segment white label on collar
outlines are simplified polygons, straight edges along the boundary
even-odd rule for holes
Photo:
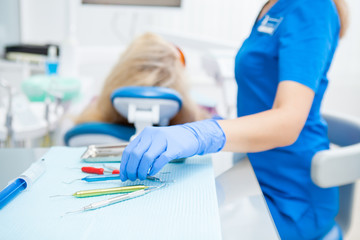
[[[266,33],[272,35],[275,31],[281,22],[283,18],[272,18],[268,15],[266,15],[260,25],[257,29],[258,32]]]

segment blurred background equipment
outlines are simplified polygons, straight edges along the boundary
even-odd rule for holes
[[[63,97],[61,104],[66,108],[65,117],[59,124],[59,134],[56,143],[63,144],[63,135],[71,126],[71,116],[78,114],[91,99],[98,94],[106,77],[123,51],[135,37],[146,32],[155,32],[181,48],[186,56],[192,96],[203,105],[208,104],[211,108],[215,108],[220,115],[227,118],[232,118],[236,116],[235,104],[237,95],[233,72],[234,56],[251,29],[254,19],[266,0],[257,1],[233,0],[218,1],[198,0],[167,0],[147,1],[111,0],[107,1],[93,0],[26,0],[2,0],[0,4],[0,54],[4,57],[0,58],[0,77],[7,80],[12,87],[26,94],[31,103],[45,101],[47,88],[51,85],[61,90],[51,93]],[[341,40],[329,74],[330,83],[323,104],[324,111],[344,113],[360,117],[360,110],[355,103],[360,102],[359,90],[360,86],[358,64],[360,60],[360,29],[354,24],[350,24],[348,34]],[[58,62],[57,73],[51,78],[46,64],[37,64],[21,61],[11,61],[6,58],[6,52],[11,50],[10,46],[47,46],[47,43],[57,48],[55,55],[43,55],[46,62],[54,56]],[[360,9],[360,1],[348,0],[349,9]],[[360,22],[360,14],[350,14],[350,23]],[[5,92],[0,98],[6,98]],[[2,99],[2,106],[6,103]]]
[[[181,5],[181,0],[82,0],[83,3],[96,4],[104,4],[123,5],[142,6],[157,6],[176,7],[180,7]]]
[[[59,57],[60,53],[60,51],[59,46],[47,44],[45,45],[36,45],[24,44],[21,44],[17,45],[9,45],[5,47],[5,54],[4,56],[6,60],[8,60],[18,62],[24,62],[41,65],[41,64],[45,64],[48,58],[48,53],[51,52],[51,49],[54,49],[52,55],[52,56],[57,57]]]

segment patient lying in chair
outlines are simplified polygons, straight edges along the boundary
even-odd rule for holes
[[[172,88],[178,92],[182,97],[182,109],[170,121],[170,125],[178,124],[210,118],[209,114],[195,103],[191,99],[188,92],[187,79],[185,69],[185,60],[181,51],[175,46],[157,35],[151,33],[147,33],[135,39],[121,56],[105,81],[103,88],[99,96],[91,102],[75,120],[76,124],[87,122],[100,122],[124,124],[128,124],[127,120],[116,111],[111,102],[110,96],[115,89],[126,86],[156,86]]]

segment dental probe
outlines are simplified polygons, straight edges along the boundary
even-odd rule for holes
[[[64,213],[67,214],[68,214],[93,210],[103,207],[113,204],[123,201],[141,196],[149,192],[145,190],[140,190],[134,192],[125,194],[120,196],[115,197],[105,200],[94,203],[91,204],[86,206],[81,209],[76,211]]]
[[[52,197],[69,196],[73,196],[79,198],[91,197],[98,196],[113,194],[126,193],[133,192],[150,188],[149,186],[141,185],[134,185],[132,186],[127,186],[111,188],[99,189],[88,190],[78,191],[71,195],[59,195],[49,196]]]
[[[86,206],[79,210],[65,213],[65,215],[68,214],[80,212],[86,212],[84,211],[94,210],[99,208],[104,207],[120,202],[142,196],[150,192],[158,189],[161,188],[167,184],[165,184],[158,187],[156,187],[149,189],[141,190],[130,193],[125,194],[118,196],[105,200],[94,203],[91,204]]]
[[[81,180],[88,182],[108,181],[113,180],[120,180],[120,175],[118,174],[108,174],[104,175],[88,176],[80,179],[76,179],[69,182],[65,182],[63,183],[70,184],[76,181]],[[147,176],[147,179],[153,181],[163,182],[162,180],[156,177],[152,176]]]

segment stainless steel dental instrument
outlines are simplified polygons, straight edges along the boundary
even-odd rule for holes
[[[146,179],[151,181],[162,182],[160,183],[171,182],[175,182],[172,180],[168,181],[164,181],[161,179],[157,177],[148,175]],[[110,169],[114,171],[118,171],[120,170],[116,168],[106,164],[103,164],[104,168],[106,168]],[[168,174],[171,172],[161,172],[158,174]]]
[[[120,144],[100,145],[90,145],[81,157],[82,160],[86,162],[121,162],[121,157],[124,150],[128,144],[129,143],[123,143],[125,144]]]
[[[71,195],[61,195],[49,196],[52,197],[69,196],[73,196],[79,198],[91,197],[98,196],[113,194],[128,193],[146,189],[153,188],[148,186],[142,185],[134,185],[132,186],[127,186],[111,188],[100,189],[96,189],[88,190],[78,191]]]
[[[129,144],[127,143],[121,143],[123,144],[119,144],[97,145],[89,145],[88,147],[81,157],[82,160],[86,162],[93,163],[97,162],[108,163],[113,163],[115,162],[120,163],[123,152],[127,146]],[[176,159],[169,161],[172,163],[182,163],[185,161],[185,157],[180,159]]]
[[[118,196],[105,200],[94,203],[91,204],[86,206],[79,210],[65,213],[65,214],[69,214],[74,213],[83,212],[91,210],[93,210],[104,207],[120,202],[142,196],[146,194],[161,188],[166,185],[164,183],[162,186],[150,188],[129,193]]]
[[[105,175],[93,175],[87,176],[83,178],[79,179],[75,179],[69,182],[65,182],[63,183],[70,184],[76,181],[80,180],[88,182],[92,182],[107,181],[117,180],[121,180],[119,174],[107,174]],[[159,182],[163,182],[162,180],[156,177],[152,176],[147,176],[147,180]]]

